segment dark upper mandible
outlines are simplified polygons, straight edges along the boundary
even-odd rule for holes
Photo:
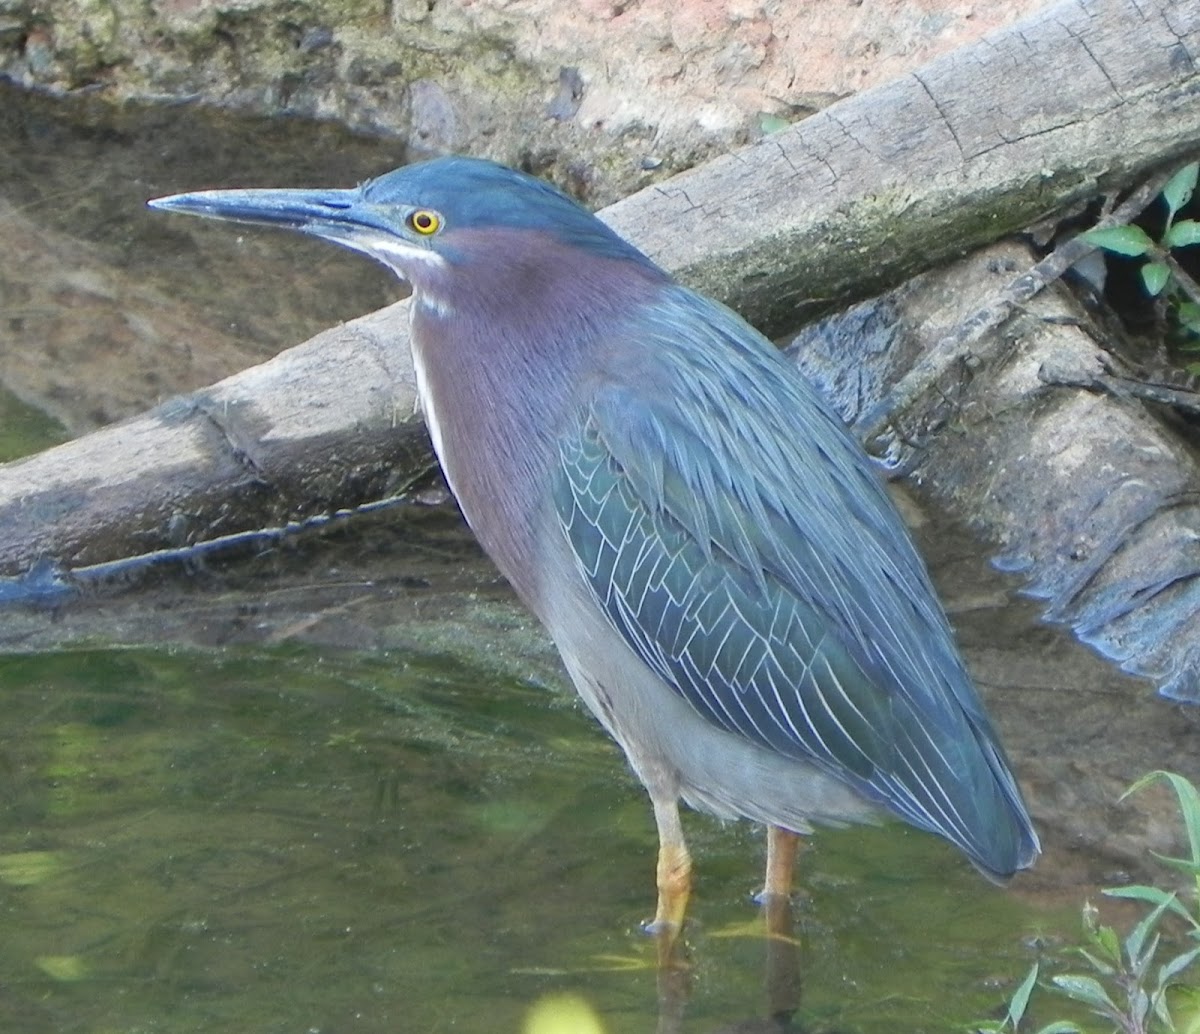
[[[454,156],[399,168],[353,189],[304,190],[252,189],[188,193],[149,201],[151,207],[222,219],[298,230],[346,244],[370,227],[400,237],[413,237],[405,221],[417,209],[438,213],[441,229],[424,243],[432,250],[439,251],[442,240],[451,241],[456,230],[501,229],[539,231],[600,256],[629,260],[642,265],[652,265],[649,259],[577,202],[550,184],[491,161]]]

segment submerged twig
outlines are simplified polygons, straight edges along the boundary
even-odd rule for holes
[[[1113,373],[1107,370],[1100,372],[1093,370],[1068,370],[1057,367],[1053,370],[1043,367],[1038,373],[1040,381],[1050,385],[1083,388],[1094,391],[1101,391],[1116,397],[1133,398],[1169,406],[1192,415],[1200,416],[1200,392],[1143,381]]]
[[[372,512],[415,503],[414,497],[408,491],[386,498],[289,522],[281,526],[236,532],[180,547],[166,548],[115,560],[72,568],[48,561],[40,561],[27,573],[15,578],[0,578],[0,608],[13,605],[52,608],[78,596],[87,588],[101,585],[119,578],[142,573],[150,568],[168,563],[188,563],[236,548],[260,543],[274,545],[286,538]]]

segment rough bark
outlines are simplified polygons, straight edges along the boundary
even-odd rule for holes
[[[1059,283],[1030,300],[997,334],[997,346],[984,360],[950,366],[937,384],[936,403],[928,400],[899,420],[894,457],[915,481],[996,548],[998,566],[1024,576],[1026,592],[1045,600],[1047,617],[1072,626],[1080,638],[1125,669],[1157,680],[1166,696],[1200,701],[1200,558],[1195,545],[1200,524],[1200,459],[1163,412],[1150,409],[1129,393],[1113,394],[1100,390],[1107,371],[1119,362],[1095,343],[1089,311]],[[851,423],[873,409],[900,375],[936,345],[948,326],[962,325],[987,308],[1034,259],[1029,247],[1006,241],[804,329],[789,350]]]
[[[73,568],[207,538],[383,496],[434,464],[427,436],[417,412],[415,385],[406,347],[396,347],[408,323],[405,302],[321,334],[273,359],[201,391],[171,400],[140,417],[100,430],[21,461],[0,465],[0,517],[6,529],[0,540],[0,565],[11,574],[43,557]]]
[[[1193,3],[1071,0],[877,89],[863,93],[760,143],[627,199],[601,215],[684,281],[732,304],[772,333],[830,306],[869,294],[1138,175],[1186,151],[1200,140],[1200,9]],[[76,565],[233,530],[379,495],[430,461],[414,411],[404,304],[326,333],[270,362],[125,423],[0,470],[0,565],[13,574],[41,556]]]
[[[1129,183],[1151,167],[1196,149],[1200,139],[1200,6],[1189,0],[1068,0],[812,117],[797,126],[621,201],[604,214],[612,225],[687,283],[734,306],[768,332],[796,325],[814,313],[881,290],[1114,186]]]

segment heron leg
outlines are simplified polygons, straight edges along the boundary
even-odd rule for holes
[[[767,856],[764,887],[759,900],[768,901],[773,897],[786,898],[790,896],[795,860],[798,850],[800,839],[798,834],[770,824],[767,833]]]
[[[799,944],[795,936],[790,892],[795,860],[800,842],[798,834],[775,826],[768,826],[766,872],[763,891],[758,898],[763,911],[767,941],[767,985],[770,1015],[779,1020],[789,1020],[800,1004],[801,990]]]
[[[652,796],[652,801],[659,839],[659,849],[657,867],[657,883],[658,897],[655,918],[646,929],[660,938],[660,945],[665,940],[667,949],[671,947],[681,930],[691,890],[691,858],[684,838],[677,800],[673,797]]]

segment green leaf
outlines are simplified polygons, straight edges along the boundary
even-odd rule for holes
[[[1096,971],[1105,976],[1111,976],[1116,973],[1116,967],[1101,959],[1084,949],[1075,947],[1074,951],[1086,959],[1089,963]],[[1115,958],[1119,963],[1119,954]]]
[[[1088,242],[1096,246],[1112,252],[1130,257],[1142,256],[1153,250],[1155,245],[1152,239],[1139,227],[1134,224],[1104,228],[1097,228],[1084,232],[1081,236]]]
[[[1139,779],[1122,795],[1121,800],[1150,784],[1160,780],[1168,782],[1177,797],[1187,834],[1191,857],[1193,862],[1200,865],[1200,793],[1190,781],[1180,775],[1162,770],[1156,770]]]
[[[1169,1008],[1165,991],[1160,989],[1154,996],[1153,1001],[1154,1012],[1166,1030],[1172,1032],[1176,1030]]]
[[[1150,851],[1151,856],[1164,865],[1190,876],[1200,877],[1200,866],[1193,860],[1163,855],[1154,851]]]
[[[1178,221],[1171,226],[1163,241],[1164,245],[1169,248],[1177,248],[1200,244],[1200,222],[1190,219]]]
[[[1162,195],[1169,209],[1168,223],[1172,220],[1175,214],[1189,201],[1196,186],[1200,164],[1196,163],[1190,163],[1182,168],[1172,176],[1162,191]]]
[[[1182,328],[1191,334],[1200,336],[1200,304],[1193,302],[1182,302],[1178,307],[1176,315]],[[1189,343],[1186,347],[1194,350],[1197,343]]]
[[[1150,885],[1129,885],[1121,887],[1106,888],[1101,891],[1107,897],[1142,901],[1155,905],[1161,904],[1165,900],[1174,899],[1174,894]],[[1181,910],[1183,906],[1176,904],[1176,909]]]
[[[1094,937],[1096,943],[1104,952],[1112,962],[1120,964],[1121,959],[1120,946],[1118,937],[1114,928],[1107,926],[1099,926],[1095,932]]]
[[[1169,899],[1163,901],[1137,923],[1126,937],[1125,944],[1127,954],[1130,961],[1135,967],[1141,962],[1143,955],[1143,946],[1147,938],[1156,928],[1160,919],[1174,898],[1173,893]]]
[[[1160,941],[1160,935],[1156,932],[1138,957],[1134,959],[1128,971],[1134,982],[1140,988],[1148,979],[1149,969],[1155,957]]]
[[[1035,1034],[1081,1034],[1080,1028],[1074,1024],[1067,1021],[1060,1020],[1051,1023],[1040,1028]]]
[[[1175,985],[1175,990],[1171,1002],[1174,1013],[1180,1015],[1175,1027],[1169,1027],[1167,1031],[1177,1031],[1181,1034],[1200,1034],[1200,989],[1189,983]]]
[[[1008,1008],[1008,1020],[1014,1032],[1018,1029],[1026,1011],[1030,996],[1035,986],[1039,972],[1039,965],[1035,962],[1026,977],[1011,997]]]
[[[1176,976],[1189,966],[1200,954],[1200,946],[1180,954],[1159,968],[1158,985],[1163,988]]]
[[[1170,270],[1166,263],[1158,261],[1146,263],[1141,269],[1141,276],[1146,292],[1153,297],[1161,293],[1170,278]]]
[[[1140,885],[1134,885],[1125,887],[1104,889],[1102,893],[1108,897],[1143,901],[1156,906],[1166,903],[1167,909],[1194,925],[1198,925],[1195,919],[1188,911],[1184,905],[1178,901],[1175,894],[1166,892],[1156,887]]]
[[[1119,1010],[1109,997],[1100,983],[1092,977],[1072,975],[1057,975],[1052,978],[1052,982],[1069,997],[1088,1005],[1106,1015],[1119,1014]]]

